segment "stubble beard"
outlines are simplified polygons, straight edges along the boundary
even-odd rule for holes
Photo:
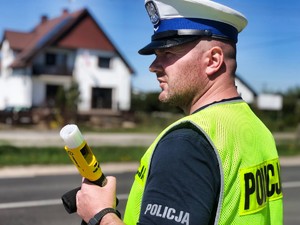
[[[182,68],[181,67],[181,71],[177,71],[177,79],[173,79],[169,80],[167,88],[162,90],[159,96],[159,100],[163,103],[166,103],[172,106],[178,107],[185,111],[189,109],[194,102],[195,98],[198,96],[199,88],[201,88],[199,82],[199,75],[200,67],[194,61],[191,61]]]
[[[192,101],[194,96],[194,93],[188,86],[184,88],[183,87],[175,89],[175,90],[162,91],[159,96],[159,101],[161,101],[163,103],[170,104],[168,105],[173,106],[181,108],[183,110],[188,106],[190,105]]]

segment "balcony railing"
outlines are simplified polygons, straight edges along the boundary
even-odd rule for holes
[[[32,72],[33,75],[39,75],[43,74],[52,75],[62,75],[71,76],[73,71],[73,68],[68,68],[67,66],[63,65],[57,65],[53,66],[45,65],[33,65]]]

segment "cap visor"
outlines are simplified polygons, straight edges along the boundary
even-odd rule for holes
[[[156,49],[161,49],[168,48],[180,45],[186,43],[194,41],[200,38],[200,36],[192,36],[186,37],[186,36],[184,37],[179,37],[168,39],[164,39],[154,40],[143,48],[138,51],[139,54],[144,55],[149,55],[154,54]]]

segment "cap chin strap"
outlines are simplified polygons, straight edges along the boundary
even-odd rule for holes
[[[166,39],[164,38],[170,39],[175,38],[179,38],[182,36],[199,36],[212,37],[212,32],[208,30],[195,30],[186,29],[182,30],[171,30],[158,33],[152,35],[152,41],[158,40],[161,39]]]
[[[186,30],[174,30],[166,31],[154,34],[153,36],[152,34],[151,40],[154,41],[166,39],[172,40],[173,39],[190,38],[195,38],[195,40],[198,38],[205,37],[209,37],[226,41],[230,41],[230,42],[234,41],[229,38],[222,36],[213,34],[210,30],[190,30],[184,29]]]

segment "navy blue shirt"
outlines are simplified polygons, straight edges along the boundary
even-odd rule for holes
[[[173,225],[178,224],[201,225],[206,225],[213,224],[218,202],[220,187],[220,172],[217,157],[211,145],[203,134],[191,124],[189,127],[178,128],[170,132],[161,139],[154,152],[151,164],[142,202],[139,225]]]

